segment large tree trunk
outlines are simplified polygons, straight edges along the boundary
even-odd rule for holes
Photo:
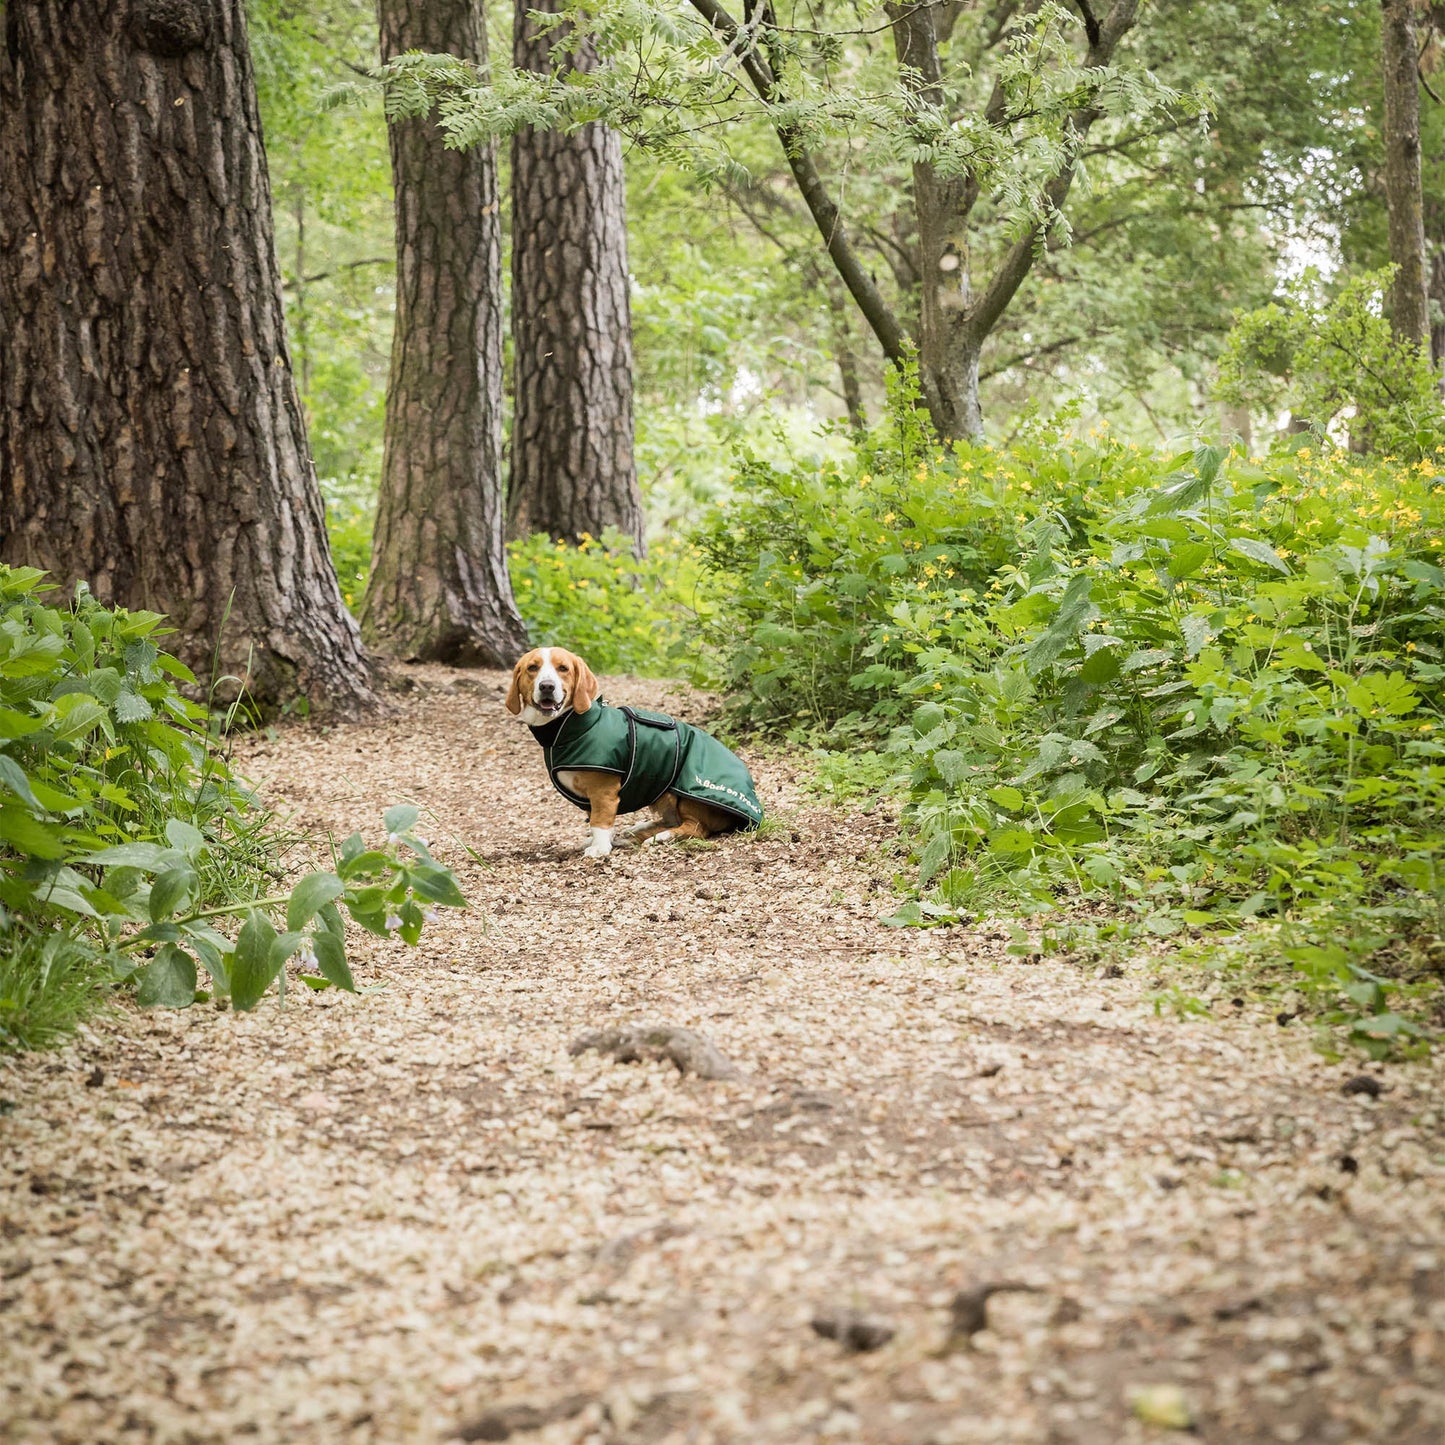
[[[349,709],[372,701],[366,658],[331,569],[324,520],[287,353],[267,172],[241,0],[7,0],[0,74],[0,561],[41,566],[67,586],[82,578],[106,602],[166,612],[179,632],[174,646],[197,670],[208,670],[214,648],[225,671],[246,676],[254,701],[267,708],[302,696],[321,708]]]
[[[1419,52],[1414,15],[1414,0],[1382,0],[1382,47],[1384,95],[1385,183],[1391,258],[1397,269],[1386,303],[1394,333],[1423,347],[1429,344],[1428,274],[1423,218],[1418,59]]]
[[[570,135],[526,128],[514,136],[512,146],[512,320],[515,363],[515,392],[511,456],[510,529],[514,537],[541,531],[570,541],[614,527],[632,538],[640,553],[643,543],[643,517],[634,458],[631,331],[622,155],[617,133],[596,122]],[[514,65],[540,73],[551,71],[558,31],[540,34],[528,11],[555,12],[559,0],[518,0],[515,10]],[[597,63],[590,39],[571,51],[566,66],[587,71]]]
[[[495,151],[490,142],[461,151],[444,148],[442,134],[429,117],[392,121],[389,138],[396,196],[397,304],[386,409],[383,472],[378,501],[371,575],[362,613],[364,635],[401,657],[483,665],[510,665],[527,644],[506,569],[501,471],[503,386],[500,227]],[[486,45],[482,0],[378,0],[382,61],[412,49],[447,52],[485,65]]]

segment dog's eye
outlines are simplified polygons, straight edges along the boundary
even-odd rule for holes
[[[534,662],[528,666],[527,672],[534,673],[539,670],[539,664]]]
[[[569,664],[563,663],[559,665],[558,671],[563,674],[570,670]]]

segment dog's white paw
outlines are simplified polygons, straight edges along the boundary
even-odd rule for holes
[[[583,857],[594,860],[604,859],[610,855],[613,847],[613,829],[592,828],[591,833],[591,840],[581,853]]]
[[[644,841],[646,844],[651,845],[661,844],[672,840],[673,836],[672,830],[665,830],[652,835]]]

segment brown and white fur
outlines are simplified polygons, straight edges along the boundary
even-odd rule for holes
[[[530,727],[542,727],[570,711],[585,713],[598,697],[598,681],[584,659],[560,647],[529,650],[515,665],[505,703],[508,712]],[[649,807],[653,820],[626,832],[619,841],[635,843],[661,843],[688,838],[704,839],[731,827],[729,815],[705,803],[666,792]],[[589,800],[590,842],[583,848],[583,857],[601,860],[612,852],[622,780],[617,775],[593,770],[559,770],[558,780],[569,790]]]

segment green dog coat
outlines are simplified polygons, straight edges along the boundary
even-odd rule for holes
[[[613,773],[621,778],[620,814],[645,809],[669,791],[720,808],[732,818],[734,830],[757,828],[764,814],[751,777],[740,758],[704,731],[663,713],[629,707],[616,708],[597,700],[584,712],[568,712],[552,723],[530,729],[544,750],[544,762],[553,787],[570,802],[585,810],[591,806],[586,798],[562,786],[557,773],[570,769]]]

